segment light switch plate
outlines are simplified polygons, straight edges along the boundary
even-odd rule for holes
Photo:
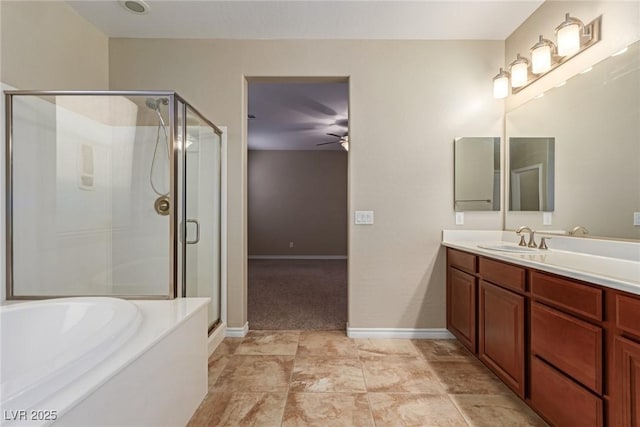
[[[355,211],[355,224],[360,225],[369,225],[374,224],[374,212],[372,211]]]
[[[640,212],[634,212],[634,216],[633,223],[634,226],[640,226]]]
[[[552,212],[543,212],[543,225],[552,225]]]
[[[464,225],[464,212],[456,212],[455,217],[455,224],[458,225]]]

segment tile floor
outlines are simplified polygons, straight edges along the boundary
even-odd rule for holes
[[[208,426],[430,426],[547,426],[544,422],[455,340],[350,339],[341,331],[252,331],[244,338],[226,338],[209,359],[209,392],[187,427]]]

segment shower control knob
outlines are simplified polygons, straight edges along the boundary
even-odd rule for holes
[[[170,202],[168,196],[162,196],[157,198],[154,204],[154,207],[156,211],[159,215],[165,216],[169,215],[170,211]]]

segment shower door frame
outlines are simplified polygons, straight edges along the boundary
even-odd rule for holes
[[[5,209],[5,250],[6,300],[34,300],[54,298],[62,298],[88,295],[14,295],[13,270],[13,148],[13,96],[53,97],[58,96],[132,96],[165,97],[169,98],[170,149],[170,187],[169,200],[171,205],[169,234],[170,240],[169,258],[170,262],[169,286],[166,294],[146,295],[123,295],[115,294],[101,295],[93,294],[92,297],[110,297],[128,299],[151,299],[166,300],[184,296],[186,273],[185,263],[186,259],[186,243],[179,249],[181,232],[186,236],[186,223],[179,224],[179,207],[186,212],[186,200],[184,196],[180,207],[177,200],[180,181],[178,179],[178,162],[182,147],[176,144],[180,130],[181,141],[186,141],[186,112],[187,106],[216,132],[222,138],[223,132],[182,97],[174,91],[112,91],[108,90],[88,91],[6,90],[5,95]],[[183,121],[179,127],[176,120],[178,102],[182,103]],[[178,256],[182,256],[182,268],[180,281],[178,275]],[[186,155],[181,157],[184,175],[186,172]],[[182,181],[183,195],[186,190],[186,174]],[[221,276],[219,283],[220,288],[224,287]],[[178,282],[182,283],[182,289],[178,290]],[[221,250],[221,265],[224,258]],[[223,223],[220,228],[221,236]]]

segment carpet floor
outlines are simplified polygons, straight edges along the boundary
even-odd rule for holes
[[[345,330],[347,320],[347,260],[248,260],[248,318],[250,330]]]

